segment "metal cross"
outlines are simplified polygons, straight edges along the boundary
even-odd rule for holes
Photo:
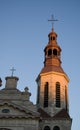
[[[13,66],[12,69],[10,69],[12,72],[11,76],[13,77],[14,71],[16,71],[16,68],[15,70]]]
[[[56,19],[55,20],[53,15],[51,15],[51,19],[47,21],[53,22],[52,23],[52,28],[53,30],[53,25],[55,21],[59,21]]]

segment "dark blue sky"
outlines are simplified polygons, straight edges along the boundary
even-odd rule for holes
[[[62,49],[61,60],[62,58],[62,66],[69,77],[70,78],[69,89],[69,98],[70,110],[70,114],[73,119],[72,130],[78,130],[80,127],[80,110],[79,112],[80,104],[80,72],[80,20],[80,1],[78,0],[0,0],[0,76],[2,77],[3,83],[3,88],[5,85],[5,77],[11,75],[10,69],[13,67],[17,70],[13,74],[19,77],[18,87],[20,90],[24,90],[25,86],[29,86],[29,90],[32,94],[31,99],[35,104],[36,100],[36,94],[37,86],[35,80],[41,70],[43,66],[44,58],[44,51],[43,53],[44,48],[48,42],[48,35],[51,30],[51,26],[52,26],[50,22],[48,22],[48,19],[50,19],[51,15],[54,14],[54,17],[59,21],[54,23],[54,29],[55,31],[58,35],[58,43]]]

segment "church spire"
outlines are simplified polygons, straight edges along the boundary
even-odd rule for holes
[[[44,49],[44,66],[41,71],[36,81],[37,81],[38,86],[37,97],[37,106],[43,108],[49,115],[53,116],[61,110],[64,109],[68,112],[69,112],[68,95],[68,85],[69,79],[65,72],[64,71],[61,65],[61,49],[57,42],[57,35],[55,31],[54,33],[53,22],[58,20],[53,19],[53,16],[51,20],[48,20],[52,22],[52,30],[48,35],[49,38],[48,43]]]
[[[59,21],[56,19],[55,20],[52,14],[52,18],[49,20],[48,21],[52,22],[52,30],[49,34],[49,36],[48,34],[49,39],[48,43],[44,50],[45,54],[45,57],[44,66],[52,66],[50,65],[60,66],[61,62],[60,58],[61,54],[61,49],[57,43],[57,35],[54,31],[54,29],[53,25],[55,21]]]

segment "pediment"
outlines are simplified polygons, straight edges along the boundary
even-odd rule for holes
[[[31,111],[24,107],[13,103],[12,102],[8,102],[4,101],[6,102],[0,102],[0,118],[3,117],[8,117],[6,118],[10,117],[15,118],[15,117],[20,118],[34,118],[39,117],[39,114],[40,113]]]

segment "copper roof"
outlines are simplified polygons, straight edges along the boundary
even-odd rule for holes
[[[61,66],[57,66],[51,65],[53,66],[46,66],[41,70],[40,74],[43,73],[54,71],[55,72],[64,73],[65,75],[65,73],[62,68]]]

